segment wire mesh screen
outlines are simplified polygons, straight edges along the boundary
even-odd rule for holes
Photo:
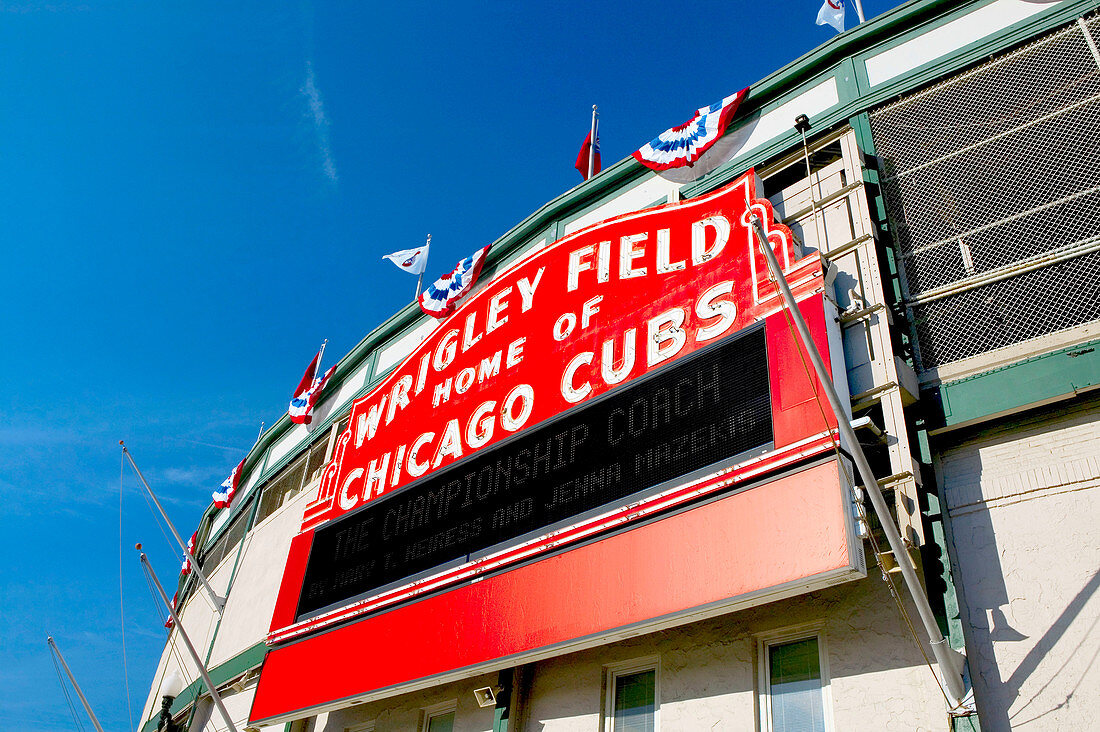
[[[1100,318],[1097,284],[1100,273],[1100,157],[1096,138],[1100,127],[1100,65],[1081,27],[1076,24],[874,111],[870,120],[879,162],[884,197],[903,274],[906,301],[917,333],[919,369],[928,369]],[[1088,24],[1094,38],[1100,36],[1100,19],[1092,17]]]

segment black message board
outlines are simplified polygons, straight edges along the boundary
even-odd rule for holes
[[[627,497],[719,461],[772,443],[771,403],[764,331],[758,326],[503,442],[458,462],[447,469],[373,501],[316,530],[298,606],[298,619],[369,594],[374,590],[441,565],[469,559],[472,554]]]

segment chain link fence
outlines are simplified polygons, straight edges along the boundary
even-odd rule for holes
[[[885,201],[901,269],[906,305],[917,336],[917,368],[923,371],[1100,318],[1100,57],[1080,24],[1075,24],[874,111],[870,116]],[[1086,23],[1092,39],[1100,39],[1100,17],[1092,16]]]

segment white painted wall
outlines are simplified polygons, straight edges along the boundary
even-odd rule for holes
[[[304,507],[315,486],[308,486],[253,529],[245,538],[231,592],[236,601],[228,603],[214,645],[210,665],[217,666],[263,640],[268,631],[291,540],[296,534],[301,524]],[[219,570],[219,574],[232,568],[232,562],[228,559]]]
[[[942,448],[937,467],[949,515],[949,537],[982,732],[1010,730],[1094,729],[1100,714],[1100,595],[1100,408],[1100,397],[1005,421],[958,444]]]
[[[625,190],[591,210],[564,224],[564,235],[568,235],[586,227],[612,217],[640,210],[665,197],[671,197],[680,186],[656,176],[649,176],[640,183],[629,189]]]
[[[866,60],[866,69],[869,83],[872,87],[882,84],[922,65],[943,57],[969,44],[990,36],[1017,22],[1047,11],[1059,3],[1055,2],[1039,2],[1024,0],[997,0],[936,28],[927,30],[907,41],[870,57]]]
[[[307,498],[316,486],[307,486],[253,529],[244,539],[239,562],[236,561],[237,551],[231,551],[217,567],[212,569],[208,578],[215,591],[224,596],[235,564],[237,568],[229,601],[219,628],[217,614],[201,589],[191,595],[184,605],[181,617],[183,625],[196,648],[202,656],[210,655],[208,668],[217,666],[263,640],[267,633],[291,540],[299,528]],[[141,717],[143,721],[159,713],[161,681],[170,669],[180,670],[187,685],[200,676],[178,633],[174,631],[163,652]],[[221,723],[216,710],[212,721]],[[252,704],[250,691],[247,705]]]

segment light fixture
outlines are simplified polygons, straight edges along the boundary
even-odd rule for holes
[[[496,695],[493,687],[482,687],[474,690],[475,699],[481,708],[496,706]]]
[[[172,670],[164,678],[161,685],[162,705],[157,730],[164,732],[178,732],[182,729],[172,721],[171,706],[175,699],[181,694],[185,687],[185,683],[182,677],[176,670]]]
[[[184,681],[180,674],[175,670],[171,670],[164,678],[161,685],[161,695],[164,696],[174,698],[178,697],[184,689],[185,685]]]
[[[894,574],[900,574],[902,570],[898,563],[898,557],[895,556],[892,550],[887,550],[877,554],[878,563],[883,572]],[[912,567],[917,567],[916,557],[919,556],[919,550],[915,547],[907,546],[906,558]]]

